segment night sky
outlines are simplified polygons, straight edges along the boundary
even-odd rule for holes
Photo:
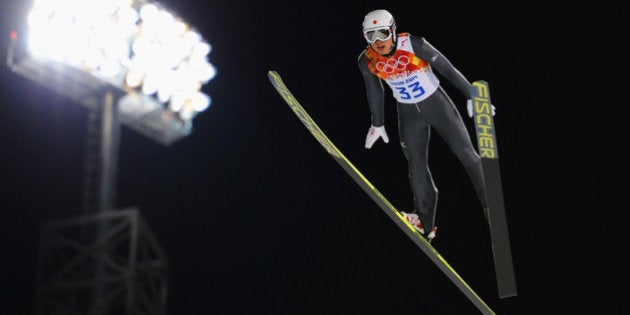
[[[479,314],[476,308],[317,143],[269,83],[266,71],[275,70],[325,133],[354,164],[399,210],[411,209],[411,199],[405,162],[398,141],[394,99],[387,99],[386,123],[390,144],[376,143],[370,151],[363,148],[371,117],[356,59],[366,44],[360,32],[363,15],[374,9],[387,9],[395,15],[399,31],[425,37],[470,80],[487,80],[497,112],[495,117],[505,200],[519,296],[499,300],[494,275],[489,231],[465,171],[437,134],[433,133],[430,154],[431,169],[439,191],[437,223],[441,230],[432,244],[497,314],[540,314],[565,313],[627,314],[630,310],[626,267],[630,252],[626,242],[629,195],[627,88],[628,4],[620,1],[574,2],[567,6],[531,1],[449,1],[409,2],[361,1],[343,5],[338,1],[162,1],[195,26],[214,47],[209,60],[218,68],[218,75],[202,89],[214,99],[211,107],[195,118],[192,135],[166,147],[128,128],[122,127],[116,207],[138,207],[170,260],[168,314]],[[0,5],[0,188],[0,315],[31,314],[33,309],[40,227],[45,222],[81,215],[87,109],[10,71],[5,63],[10,29],[20,29],[28,7],[25,1],[7,0]],[[461,111],[472,133],[472,120],[465,116],[465,97],[445,81],[443,85]]]

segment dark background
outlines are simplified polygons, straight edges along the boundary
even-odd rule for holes
[[[530,1],[455,1],[405,2],[362,1],[345,4],[337,1],[163,1],[198,29],[214,47],[209,59],[218,69],[218,76],[203,88],[213,99],[213,105],[194,120],[194,133],[166,148],[124,126],[119,161],[117,206],[138,207],[170,259],[168,314],[356,314],[360,313],[477,314],[477,309],[319,146],[268,82],[267,70],[277,70],[298,99],[332,141],[399,210],[412,207],[405,162],[399,147],[393,99],[388,99],[386,127],[391,141],[386,146],[379,142],[369,151],[362,148],[370,117],[356,59],[365,45],[360,26],[366,12],[384,7],[395,15],[399,31],[426,37],[470,80],[488,80],[495,107],[501,168],[519,296],[497,299],[488,229],[464,170],[435,132],[430,151],[431,166],[439,191],[438,216],[439,234],[433,245],[497,314],[597,313],[621,314],[630,312],[626,265],[630,251],[624,239],[628,220],[627,109],[628,3],[620,1],[574,2],[564,5]],[[0,315],[31,314],[33,310],[39,230],[41,223],[80,214],[87,109],[9,71],[4,63],[0,68]],[[5,61],[9,30],[21,27],[29,4],[15,0],[1,1],[1,59]],[[464,114],[465,98],[445,82],[444,86]]]

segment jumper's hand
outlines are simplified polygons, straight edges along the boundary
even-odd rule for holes
[[[384,126],[377,127],[372,125],[370,128],[366,137],[365,146],[366,149],[370,149],[375,142],[380,138],[382,138],[385,143],[389,143],[389,139]]]
[[[473,116],[473,103],[472,99],[468,99],[467,102],[467,112],[469,117],[472,118]],[[495,116],[496,112],[496,109],[494,105],[491,105],[492,112],[492,116]]]

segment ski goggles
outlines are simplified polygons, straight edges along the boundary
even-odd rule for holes
[[[384,29],[378,29],[369,31],[364,33],[364,36],[366,40],[370,45],[378,40],[385,41],[391,38],[392,34],[391,30],[388,28]]]

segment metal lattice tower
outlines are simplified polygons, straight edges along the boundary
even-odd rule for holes
[[[40,315],[107,314],[161,315],[166,314],[167,274],[168,265],[165,255],[137,209],[131,208],[46,223],[42,228],[42,241],[39,253],[36,314]]]
[[[141,219],[138,210],[122,211],[115,208],[115,186],[121,122],[118,107],[121,93],[105,83],[96,81],[72,69],[61,71],[57,65],[50,65],[22,54],[13,42],[9,48],[7,63],[12,71],[45,86],[82,104],[88,109],[83,196],[82,215],[76,218],[45,224],[41,234],[36,304],[37,315],[77,314],[102,315],[124,315],[165,314],[166,294],[166,258],[155,239]],[[176,136],[166,138],[159,130],[149,129],[157,141],[168,144],[182,136],[177,130]],[[145,128],[146,119],[131,119],[129,114],[125,114],[126,125]],[[152,126],[163,126],[150,120]],[[167,129],[167,135],[171,135],[173,130]],[[128,244],[122,251],[120,244]]]

